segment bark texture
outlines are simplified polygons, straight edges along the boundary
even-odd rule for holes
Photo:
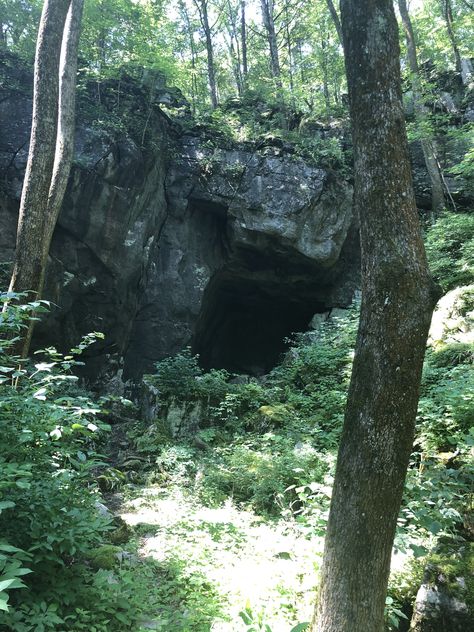
[[[443,14],[445,19],[448,36],[450,40],[454,55],[455,59],[455,64],[456,70],[462,77],[462,64],[461,57],[457,43],[453,25],[453,16],[452,11],[451,0],[441,0]]]
[[[39,28],[35,66],[32,128],[28,160],[21,199],[14,266],[9,291],[14,292],[28,292],[27,299],[41,298],[50,245],[68,181],[73,154],[77,63],[77,55],[83,6],[83,0],[46,0]],[[16,350],[26,357],[29,350],[33,329],[33,320]]]
[[[423,102],[420,75],[417,55],[415,35],[412,25],[406,0],[398,0],[399,8],[403,26],[405,31],[408,60],[412,76],[412,84],[415,115],[420,124],[426,116],[425,108]],[[445,201],[443,184],[436,156],[433,139],[425,135],[420,139],[424,158],[431,185],[432,211],[435,216],[439,215],[444,209],[445,205]]]
[[[413,191],[400,86],[398,28],[391,0],[341,0],[342,24],[349,91],[355,166],[355,206],[360,218],[362,261],[362,306],[354,363],[338,459],[326,540],[320,594],[310,630],[320,632],[382,632],[384,608],[394,534],[413,437],[422,365],[429,325],[438,293],[429,273],[420,231]]]
[[[218,103],[217,87],[215,73],[214,52],[212,40],[212,34],[209,20],[208,5],[208,0],[194,0],[198,10],[202,27],[204,32],[206,43],[208,78],[212,108],[215,109],[217,107]]]
[[[20,205],[15,261],[9,291],[14,292],[32,291],[31,299],[40,293],[44,278],[43,261],[43,250],[40,239],[43,234],[48,203],[49,191],[53,169],[57,133],[58,109],[60,51],[69,0],[46,0],[44,5],[39,27],[36,50],[34,80],[33,113],[29,152]]]
[[[342,28],[340,19],[337,11],[334,4],[333,0],[327,0],[327,5],[337,31],[339,39],[342,45],[343,39]]]
[[[266,34],[270,52],[270,64],[272,75],[278,88],[282,88],[281,77],[281,72],[279,58],[278,45],[274,17],[273,0],[261,0],[262,18]]]
[[[71,167],[74,149],[75,115],[77,66],[78,49],[80,34],[84,0],[71,0],[66,20],[61,50],[59,75],[60,79],[58,125],[53,171],[49,191],[47,216],[45,222],[45,231],[43,241],[43,265],[45,268],[53,233],[61,207],[66,189]]]
[[[242,60],[242,69],[244,85],[245,86],[247,78],[248,72],[247,41],[246,28],[246,4],[245,0],[241,0],[241,38]]]

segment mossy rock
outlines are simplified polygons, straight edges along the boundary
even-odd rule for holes
[[[89,554],[89,562],[93,569],[98,569],[111,570],[121,561],[122,555],[122,550],[120,547],[113,545],[104,545],[92,550]]]
[[[294,412],[291,407],[285,404],[276,404],[274,405],[267,405],[261,406],[258,410],[259,414],[266,420],[273,423],[277,424],[281,424],[288,420],[289,416],[295,413]]]
[[[133,531],[129,525],[121,518],[118,516],[116,516],[113,522],[116,527],[114,530],[109,533],[109,539],[112,544],[117,545],[124,544],[129,541],[133,533]]]
[[[423,583],[418,592],[410,630],[414,632],[466,632],[472,623],[474,612],[474,543],[466,543],[460,547],[458,551],[452,552],[441,551],[429,556],[425,572]]]

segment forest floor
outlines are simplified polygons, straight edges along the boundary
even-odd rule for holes
[[[142,628],[171,631],[226,632],[254,629],[287,632],[298,623],[308,621],[311,615],[318,567],[321,560],[323,541],[321,537],[307,538],[293,521],[264,519],[249,511],[237,508],[230,499],[218,508],[206,507],[193,497],[192,490],[178,487],[168,488],[151,486],[135,489],[126,500],[117,495],[112,500],[117,512],[138,535],[137,548],[141,559],[155,568],[156,584],[150,586],[149,602],[156,608],[142,624]]]

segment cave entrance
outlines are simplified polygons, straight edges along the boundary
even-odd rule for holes
[[[201,366],[205,369],[216,368],[223,368],[233,372],[254,375],[261,375],[269,372],[278,362],[282,353],[288,348],[288,338],[292,333],[305,331],[314,313],[323,310],[321,303],[309,297],[306,292],[299,292],[285,284],[266,284],[246,278],[237,279],[220,275],[211,282],[206,290],[201,313],[194,338],[193,351],[199,354]]]

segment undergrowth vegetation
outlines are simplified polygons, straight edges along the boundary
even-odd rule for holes
[[[101,418],[98,406],[80,386],[71,370],[80,363],[78,357],[100,334],[89,335],[66,357],[52,348],[38,354],[32,362],[21,360],[10,352],[12,345],[28,320],[48,308],[44,302],[18,305],[12,295],[2,295],[1,305],[8,303],[7,310],[0,314],[0,424],[2,440],[0,446],[0,629],[18,632],[61,630],[97,632],[130,630],[136,623],[142,610],[141,587],[153,580],[151,566],[133,564],[123,556],[120,549],[107,543],[117,530],[111,514],[101,509],[95,475],[104,464],[100,450],[104,443],[103,438],[110,428]],[[109,553],[109,566],[93,563],[100,551]]]
[[[358,305],[323,321],[316,330],[295,336],[279,365],[264,377],[235,376],[223,370],[204,371],[189,349],[158,363],[154,374],[145,378],[145,388],[157,411],[153,422],[140,420],[139,408],[120,398],[94,398],[73,375],[81,355],[99,334],[91,334],[66,356],[50,347],[26,362],[12,355],[12,343],[29,320],[48,308],[43,302],[20,306],[13,296],[3,295],[7,308],[0,316],[0,471],[0,628],[17,632],[52,630],[103,632],[148,629],[207,632],[214,621],[225,622],[234,629],[288,630],[306,619],[313,598],[314,564],[321,552],[299,555],[303,542],[320,547],[325,533],[337,447],[342,424],[358,320]],[[467,569],[472,562],[473,510],[474,384],[472,330],[474,304],[472,253],[471,215],[443,215],[427,232],[428,253],[436,277],[446,290],[454,288],[448,325],[431,342],[426,355],[415,441],[394,548],[405,560],[404,569],[393,574],[386,605],[387,630],[404,630],[427,565],[439,569],[454,586],[457,572],[468,576],[467,600],[473,593]],[[225,581],[227,565],[261,547],[258,562],[281,574],[270,592],[249,603]],[[101,504],[101,492],[121,494],[122,502],[141,505],[132,527],[114,516]],[[112,460],[106,456],[111,428],[123,438]],[[248,566],[241,568],[243,585],[250,581]],[[270,552],[263,544],[262,535],[276,543]],[[170,411],[181,420],[176,427],[170,423]]]

